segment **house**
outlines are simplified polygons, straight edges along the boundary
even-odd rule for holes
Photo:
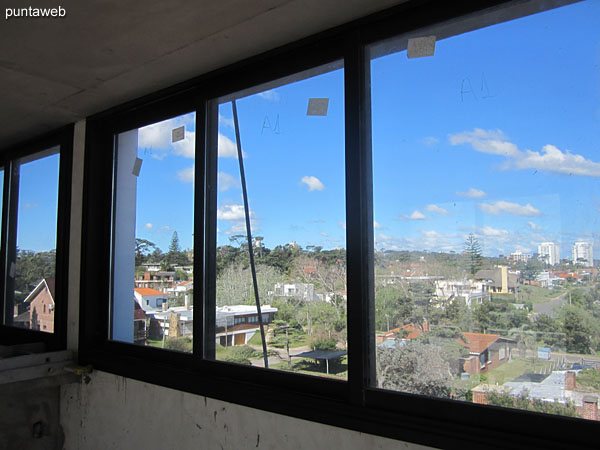
[[[471,280],[435,280],[435,297],[440,304],[450,303],[457,299],[465,303],[468,308],[475,304],[481,304],[487,296],[484,293],[485,282],[479,282]]]
[[[519,278],[517,274],[510,273],[507,266],[499,266],[494,269],[486,269],[477,271],[474,276],[474,280],[484,282],[484,290],[494,293],[515,293]]]
[[[170,337],[193,336],[193,310],[188,306],[182,306],[180,307],[173,307],[163,311],[151,313],[149,314],[153,320],[157,321],[163,334]]]
[[[512,381],[505,383],[501,386],[493,386],[482,384],[472,389],[474,403],[488,404],[487,395],[490,391],[502,394],[507,394],[515,397],[526,395],[531,399],[540,400],[544,402],[554,402],[564,404],[568,402],[575,405],[580,416],[589,420],[599,421],[598,408],[599,394],[577,389],[576,376],[579,370],[557,370],[547,374],[539,373],[524,374]]]
[[[411,340],[420,336],[425,332],[429,331],[429,325],[427,320],[424,320],[422,324],[417,324],[413,323],[407,324],[384,333],[378,333],[376,336],[376,343],[381,344],[389,340],[393,340],[402,335],[403,334],[407,334],[401,339],[406,340]]]
[[[496,334],[489,334],[465,332],[463,334],[468,342],[458,339],[458,342],[469,349],[469,356],[462,358],[464,362],[463,370],[471,375],[485,373],[491,368],[495,368],[511,359],[513,349],[517,343],[512,339],[506,338]]]
[[[164,290],[175,287],[175,272],[169,271],[148,271],[143,274],[136,276],[135,285],[136,288],[149,288],[161,290],[165,291]]]
[[[133,343],[141,345],[145,345],[146,341],[148,337],[148,317],[138,302],[134,300],[134,336]]]
[[[137,302],[143,310],[147,312],[151,312],[155,311],[162,310],[164,304],[166,304],[168,300],[167,294],[163,292],[154,289],[148,288],[134,288],[134,295]]]
[[[268,293],[269,295],[276,296],[297,298],[306,301],[323,301],[323,295],[315,293],[314,285],[311,283],[295,283],[291,284],[277,283],[274,286],[274,291]]]
[[[184,281],[176,282],[174,287],[165,289],[165,292],[178,296],[180,295],[184,295],[193,291],[194,286],[193,281],[189,280]]]
[[[224,346],[243,345],[247,343],[259,329],[259,320],[256,306],[244,305],[233,305],[229,306],[219,307],[216,310],[216,336],[217,344]],[[277,308],[262,304],[261,309],[263,324],[266,325],[272,322],[274,314],[277,312]]]
[[[24,303],[29,305],[28,311],[29,317],[29,328],[50,333],[54,333],[54,324],[55,304],[54,300],[55,294],[55,282],[54,278],[43,278],[29,295],[25,298]]]

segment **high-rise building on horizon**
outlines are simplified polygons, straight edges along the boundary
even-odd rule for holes
[[[594,264],[593,259],[593,247],[591,243],[583,241],[578,241],[573,244],[572,251],[572,259],[573,263],[579,263],[584,264],[588,267],[593,267]]]
[[[538,248],[539,259],[543,261],[547,264],[552,265],[558,264],[560,261],[560,253],[558,245],[553,242],[544,242],[539,245]]]

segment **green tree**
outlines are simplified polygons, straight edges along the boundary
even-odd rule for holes
[[[470,233],[465,241],[465,245],[463,254],[466,260],[467,267],[470,274],[473,275],[482,267],[483,259],[481,246],[479,242],[476,238],[473,233]]]
[[[449,398],[453,395],[454,386],[452,374],[449,365],[445,360],[440,349],[434,345],[410,341],[403,346],[397,345],[391,348],[377,347],[377,375],[378,387],[403,392]]]
[[[376,330],[387,331],[403,325],[412,318],[413,310],[413,303],[410,297],[405,294],[404,291],[393,285],[389,285],[376,290],[375,296]]]
[[[135,265],[139,266],[147,262],[149,258],[156,250],[160,251],[154,243],[150,241],[139,238],[134,239],[136,243],[135,256]]]
[[[177,253],[181,251],[178,235],[177,231],[174,231],[171,240],[169,247],[169,253]]]
[[[169,246],[169,250],[166,256],[166,260],[169,267],[171,267],[174,265],[186,265],[190,263],[185,252],[181,251],[181,249],[178,236],[177,231],[174,231]]]
[[[521,275],[524,279],[528,281],[532,281],[536,280],[538,275],[542,272],[543,268],[543,263],[537,259],[532,258],[528,260],[521,271]]]
[[[567,306],[562,307],[559,314],[559,319],[562,325],[562,331],[566,335],[565,339],[567,352],[574,353],[581,353],[585,354],[593,352],[592,345],[592,337],[595,333],[597,326],[592,320],[585,310],[577,306]]]

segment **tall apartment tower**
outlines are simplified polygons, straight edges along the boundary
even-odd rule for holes
[[[540,260],[541,260],[550,265],[554,265],[560,262],[560,254],[558,245],[552,242],[543,242],[538,247],[538,252]]]
[[[593,247],[591,243],[582,241],[577,241],[579,242],[575,242],[572,248],[572,259],[573,263],[580,263],[584,264],[588,267],[593,267]]]

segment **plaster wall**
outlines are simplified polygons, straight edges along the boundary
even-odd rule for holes
[[[422,450],[430,448],[289,417],[182,392],[102,372],[95,371],[91,374],[89,383],[66,385],[61,388],[60,416],[65,438],[64,449],[72,450],[95,449],[175,449],[180,450],[197,449],[235,450],[242,449],[313,450],[339,448],[347,450],[386,450],[399,449]]]

